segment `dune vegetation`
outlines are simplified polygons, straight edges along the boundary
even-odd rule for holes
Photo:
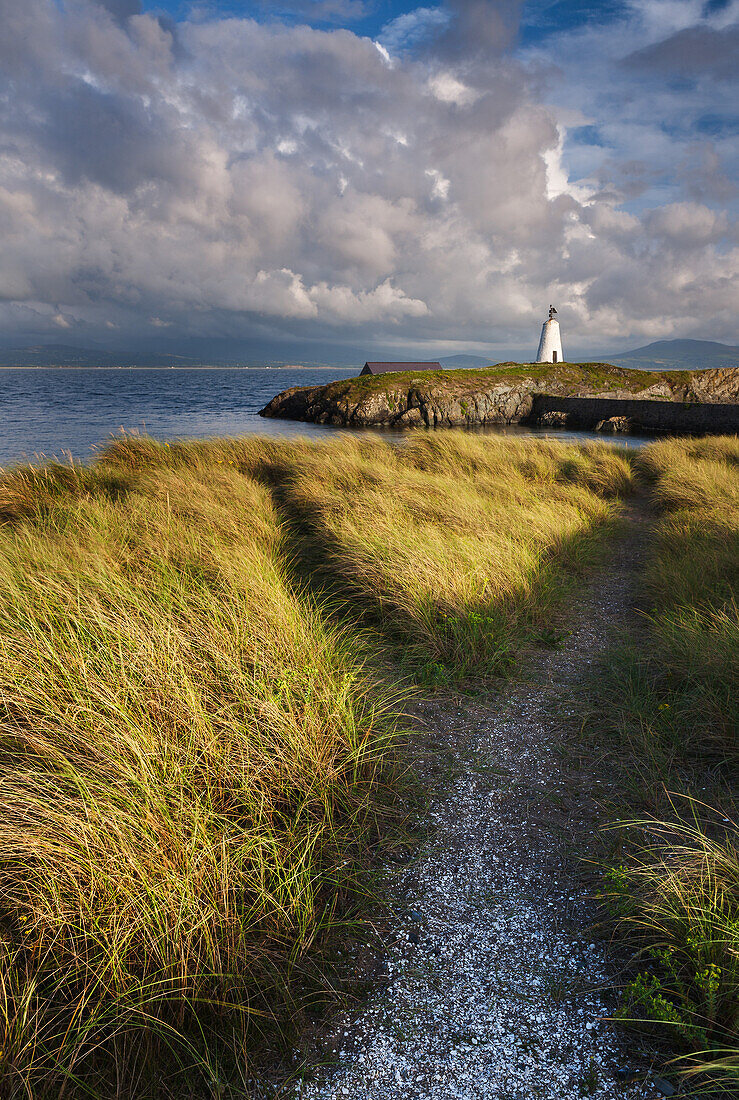
[[[559,631],[564,600],[611,523],[617,495],[631,488],[630,466],[615,449],[501,441],[451,434],[398,447],[366,440],[314,445],[252,439],[171,446],[133,437],[117,440],[89,467],[55,465],[7,471],[0,483],[0,1092],[7,1097],[240,1095],[254,1069],[253,1054],[290,1033],[329,992],[329,952],[362,916],[375,866],[403,828],[403,792],[413,788],[402,762],[402,696],[413,677],[461,680],[471,672],[501,675],[522,647]],[[407,643],[403,674],[387,675],[399,639]]]
[[[632,824],[631,856],[610,871],[609,882],[621,918],[619,928],[639,950],[640,970],[628,988],[625,1015],[654,1021],[680,1052],[679,1064],[695,1077],[696,1088],[734,1095],[739,1084],[739,820],[736,800],[739,752],[739,439],[725,438],[654,443],[640,452],[635,466],[659,515],[644,571],[645,615],[641,637],[620,654],[606,673],[601,703],[626,752],[623,762],[629,798],[645,815]],[[596,730],[602,726],[602,713],[593,719]]]
[[[554,443],[529,443],[458,433],[420,437],[396,448],[379,441],[349,440],[333,448],[307,448],[280,455],[281,497],[305,564],[323,578],[328,592],[379,629],[387,640],[399,643],[406,666],[425,680],[460,681],[471,673],[502,673],[514,660],[522,645],[555,639],[557,628],[556,612],[614,515],[613,498],[631,488],[630,464],[615,449],[596,445],[575,447]]]
[[[0,688],[2,725],[0,847],[3,940],[0,967],[0,1089],[3,1095],[59,1095],[63,1077],[104,1091],[149,1073],[164,1048],[199,1066],[204,1081],[217,1081],[227,1065],[248,1072],[241,1051],[248,1036],[290,1017],[311,989],[304,960],[327,926],[343,919],[366,851],[378,838],[386,757],[395,724],[389,692],[370,682],[344,633],[326,624],[305,592],[295,594],[280,551],[280,531],[268,490],[232,467],[216,461],[199,469],[155,468],[134,475],[110,462],[94,470],[56,468],[12,473],[1,486],[5,520],[0,539]]]

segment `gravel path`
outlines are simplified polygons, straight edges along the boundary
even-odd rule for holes
[[[632,613],[635,568],[642,544],[644,517],[633,511],[627,533],[614,547],[613,557],[594,580],[576,613],[577,626],[562,648],[537,654],[527,667],[526,678],[483,700],[426,701],[418,710],[443,745],[453,748],[457,777],[430,810],[431,838],[414,862],[401,870],[391,888],[398,916],[387,958],[388,985],[355,1014],[343,1018],[328,1044],[327,1057],[335,1063],[314,1082],[301,1082],[295,1095],[310,1100],[512,1100],[652,1097],[662,1095],[651,1082],[626,1084],[630,1064],[620,1033],[604,1020],[614,1008],[606,989],[613,974],[603,947],[589,936],[586,889],[573,870],[572,850],[584,853],[596,822],[591,789],[598,781],[573,768],[564,747],[572,732],[573,704],[585,672]]]

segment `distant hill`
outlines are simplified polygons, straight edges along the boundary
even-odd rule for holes
[[[62,344],[40,344],[28,346],[4,348],[0,349],[0,366],[11,366],[15,367],[26,366],[32,367],[41,366],[67,367],[110,366],[120,365],[123,361],[121,357],[102,350],[83,348]]]
[[[711,341],[677,339],[673,340],[655,342],[628,352],[623,352],[603,357],[609,362],[623,367],[647,370],[689,370],[724,367],[739,367],[739,347]]]
[[[59,368],[152,368],[216,366],[221,367],[277,367],[283,365],[281,360],[235,358],[216,354],[220,349],[216,342],[214,354],[194,355],[185,355],[167,352],[137,352],[125,351],[117,352],[60,344],[43,344],[0,348],[0,367]],[[307,362],[305,366],[330,368],[331,364]],[[482,360],[486,366],[488,361]]]
[[[438,360],[444,369],[475,369],[490,366],[493,361],[491,357],[483,357],[467,354],[458,354],[453,356],[442,358]]]
[[[0,367],[56,367],[61,368],[150,367],[243,366],[277,366],[282,362],[271,357],[258,358],[247,348],[232,346],[227,341],[192,340],[192,355],[182,355],[163,351],[137,352],[125,351],[113,352],[102,349],[61,344],[40,344],[0,348]],[[604,356],[605,361],[624,367],[646,370],[698,369],[716,367],[739,367],[739,347],[710,341],[688,340],[671,340],[655,342],[635,350]],[[492,365],[493,358],[469,354],[459,354],[439,359],[445,370],[486,368]],[[303,359],[304,365],[314,367],[335,365]],[[302,360],[294,355],[286,361],[296,363]],[[346,362],[334,364],[346,367]]]
[[[61,344],[39,344],[19,347],[0,348],[0,367],[98,368],[141,366],[151,367],[186,366],[194,366],[199,364],[200,360],[185,356],[162,353],[154,354],[135,354]]]
[[[188,356],[163,352],[112,352],[100,349],[59,344],[42,344],[4,348],[0,347],[0,367],[75,367],[79,368],[112,367],[189,367],[205,365],[214,366],[279,366],[281,361],[273,359],[257,359],[232,353],[225,355],[221,353],[227,349],[215,343],[210,351],[204,346],[204,354]],[[445,369],[471,369],[490,366],[492,358],[473,355],[460,354],[439,360]],[[306,367],[331,366],[331,364],[305,361]],[[298,359],[293,357],[292,362],[297,363]]]

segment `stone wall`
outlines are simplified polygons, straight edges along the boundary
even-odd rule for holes
[[[622,421],[611,430],[713,434],[739,432],[739,404],[685,403],[674,401],[574,397],[559,397],[542,394],[534,397],[531,412],[524,422],[531,424],[591,429],[608,421]]]

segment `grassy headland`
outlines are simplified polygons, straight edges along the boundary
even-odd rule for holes
[[[218,458],[178,468],[126,450],[125,457],[111,452],[97,469],[17,471],[0,488],[5,525],[0,533],[0,719],[2,723],[0,855],[3,941],[0,965],[0,1078],[3,1095],[59,1095],[65,1077],[106,1094],[117,1080],[148,1078],[163,1049],[197,1065],[209,1084],[233,1069],[249,1072],[241,1054],[246,1036],[299,1010],[310,948],[329,924],[342,919],[367,847],[377,841],[385,757],[395,724],[387,692],[368,683],[360,661],[342,633],[326,625],[306,594],[296,595],[287,579],[280,530],[268,490]]]
[[[525,380],[546,381],[554,393],[562,389],[578,393],[582,389],[607,392],[613,390],[636,393],[664,383],[671,388],[688,386],[695,372],[687,370],[673,371],[651,371],[625,368],[602,362],[582,363],[563,362],[558,364],[536,363],[503,363],[485,368],[393,373],[374,375],[363,375],[330,383],[326,390],[334,395],[348,398],[353,403],[369,395],[383,392],[390,386],[407,386],[409,380],[416,380],[430,387],[475,393],[497,383],[510,384]]]
[[[132,438],[115,443],[92,468],[54,466],[13,470],[0,478],[0,1090],[8,1096],[204,1094],[243,1087],[264,1034],[293,1026],[323,986],[322,952],[352,916],[369,887],[369,851],[390,842],[398,817],[395,733],[400,723],[398,696],[370,669],[376,655],[371,637],[347,628],[347,612],[409,642],[406,670],[424,675],[430,662],[455,679],[473,670],[501,673],[514,659],[517,648],[540,635],[594,541],[607,532],[614,496],[632,483],[628,463],[613,449],[485,440],[452,434],[399,449],[366,440],[314,445],[253,439],[170,446]],[[325,586],[320,605],[307,580],[332,578],[344,625],[333,620]]]
[[[322,577],[332,595],[380,629],[385,637],[400,643],[407,668],[428,680],[459,681],[471,674],[500,673],[513,662],[522,645],[543,641],[556,632],[555,612],[614,513],[613,499],[631,489],[631,467],[614,449],[590,445],[575,447],[554,443],[518,442],[458,434],[416,438],[401,448],[369,440],[348,440],[330,448],[293,449],[282,456],[282,504],[299,534],[304,560]]]
[[[293,387],[275,396],[261,411],[261,416],[356,427],[369,426],[414,429],[425,427],[470,427],[489,424],[538,422],[548,412],[566,416],[573,426],[596,427],[601,421],[621,415],[654,430],[729,432],[739,421],[739,369],[653,372],[627,369],[606,363],[563,363],[553,364],[505,364],[483,369],[395,372],[344,379],[321,386]]]

